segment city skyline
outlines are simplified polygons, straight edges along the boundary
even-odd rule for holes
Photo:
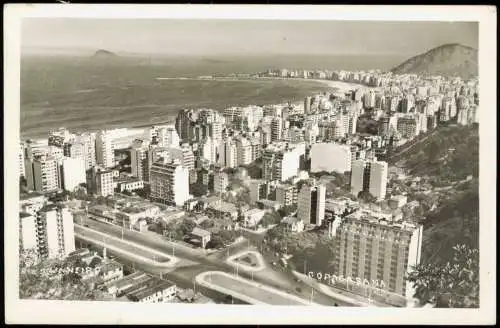
[[[319,55],[345,55],[362,53],[368,55],[409,55],[421,53],[444,44],[457,43],[478,49],[478,22],[455,22],[345,21],[239,20],[201,19],[117,19],[29,18],[22,21],[22,49],[25,54],[55,54],[59,53],[76,54],[92,53],[99,49],[105,49],[122,55],[149,55],[153,56],[176,55],[264,55],[268,54]]]

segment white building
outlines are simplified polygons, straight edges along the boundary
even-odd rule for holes
[[[386,195],[387,180],[388,172],[388,166],[386,162],[380,161],[372,161],[370,169],[369,192],[375,197],[379,200],[384,199]]]
[[[183,166],[179,160],[175,160],[170,162],[163,162],[159,161],[154,163],[151,168],[150,173],[151,199],[155,201],[177,206],[182,206],[186,200],[190,199],[189,190],[189,170]]]
[[[37,221],[36,214],[32,214],[21,211],[19,219],[19,232],[20,250],[25,251],[32,250],[36,252],[38,251],[38,226]]]
[[[85,169],[88,170],[96,165],[96,137],[94,133],[82,133],[84,134],[76,135],[74,143],[80,143],[82,146],[82,154],[84,158],[85,162]],[[65,156],[73,157],[71,148],[70,150],[65,150]],[[77,153],[77,150],[74,151]]]
[[[220,144],[218,153],[219,155],[218,162],[221,166],[225,167],[232,168],[236,167],[238,164],[237,158],[238,160],[237,146],[233,139],[229,139]]]
[[[38,253],[44,257],[55,258],[67,255],[75,250],[74,226],[72,213],[66,208],[55,205],[49,205],[39,211],[37,219],[37,243]],[[30,232],[32,232],[32,227],[30,227]]]
[[[150,153],[149,148],[149,142],[138,139],[133,141],[130,152],[131,160],[131,170],[132,176],[144,181],[149,181],[149,158]]]
[[[352,161],[351,170],[351,183],[350,181],[351,189],[351,193],[356,196],[362,191],[365,189],[364,183],[365,179],[364,180],[365,170],[365,160],[361,159],[357,160]]]
[[[25,175],[25,148],[23,143],[20,143],[19,158],[19,175],[20,177],[24,177]]]
[[[96,156],[96,163],[101,166],[105,168],[109,168],[115,166],[114,151],[114,146],[113,137],[111,132],[105,131],[101,131],[97,133],[95,142]]]
[[[334,171],[342,174],[347,171],[351,171],[351,151],[349,146],[332,143],[317,143],[312,146],[310,151],[311,165],[311,172],[319,172],[323,171],[330,172]]]
[[[58,164],[56,160],[50,157],[46,156],[43,156],[36,158],[32,161],[28,159],[25,160],[25,168],[27,184],[28,189],[36,191],[45,192],[53,191],[57,190],[60,186],[58,167]]]
[[[96,166],[87,172],[87,187],[90,192],[98,196],[106,197],[106,196],[114,194],[114,188],[113,171],[111,170]]]
[[[163,126],[158,128],[157,131],[157,135],[158,141],[160,146],[167,147],[177,147],[179,146],[181,141],[179,136],[175,128],[175,126],[171,125],[167,125],[169,126]]]
[[[357,196],[362,191],[367,191],[378,200],[384,199],[386,195],[387,180],[388,172],[388,166],[386,162],[373,160],[368,161],[360,159],[353,161],[351,175],[351,193]]]
[[[304,183],[298,194],[298,208],[297,217],[305,223],[303,224],[309,224],[317,226],[321,226],[325,215],[325,207],[326,189],[324,185],[319,185],[311,181],[308,182]]]
[[[252,146],[250,142],[247,138],[243,137],[240,137],[236,139],[237,154],[237,164],[240,165],[245,165],[249,164],[254,160],[252,150]]]
[[[263,178],[268,181],[276,180],[285,181],[299,173],[301,149],[290,148],[287,144],[272,144],[267,147],[263,153]]]
[[[83,158],[75,158],[65,157],[62,162],[63,163],[62,168],[62,185],[65,190],[70,191],[74,191],[76,187],[77,187],[82,183],[86,183],[86,178],[85,163]]]
[[[227,173],[220,171],[214,173],[214,191],[216,194],[220,194],[225,193],[227,188],[229,184],[229,178]]]
[[[219,145],[219,141],[215,140],[210,137],[208,137],[202,142],[201,149],[201,156],[202,158],[207,160],[208,162],[212,164],[216,163]]]

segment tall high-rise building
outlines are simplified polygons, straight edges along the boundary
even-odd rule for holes
[[[95,134],[87,133],[83,133],[76,136],[74,143],[73,142],[67,143],[71,145],[79,143],[82,145],[82,151],[85,163],[86,170],[88,170],[96,165],[96,138]],[[68,154],[65,153],[65,156],[72,157],[72,146],[69,147],[71,148],[67,150]],[[76,156],[78,156],[78,145],[75,151]]]
[[[149,147],[149,142],[144,141],[139,139],[135,139],[133,143],[130,151],[131,159],[131,174],[141,180],[148,182],[149,180],[149,174],[150,162],[148,156],[150,154]]]
[[[337,275],[371,281],[383,282],[380,289],[409,298],[413,297],[414,292],[410,284],[405,277],[412,267],[420,264],[422,240],[422,226],[403,222],[392,222],[386,219],[375,218],[373,213],[362,213],[358,211],[341,219],[335,233],[335,260],[334,265]]]
[[[281,183],[276,186],[276,201],[282,205],[285,206],[290,206],[298,203],[298,194],[296,186],[292,184],[281,184]]]
[[[157,134],[158,144],[163,147],[178,147],[180,144],[180,138],[174,126],[170,125],[159,127],[157,129]]]
[[[271,142],[282,140],[283,126],[283,122],[281,118],[279,117],[274,117],[271,122]]]
[[[195,167],[195,159],[194,154],[191,147],[188,143],[184,143],[179,147],[171,147],[166,149],[169,159],[173,160],[175,159],[179,160],[183,167],[189,170],[193,170]]]
[[[114,194],[114,187],[113,174],[112,170],[107,169],[97,166],[87,171],[87,189],[93,194],[104,197]]]
[[[226,192],[226,190],[229,184],[229,179],[228,174],[222,171],[219,171],[214,173],[214,192],[218,195]]]
[[[210,137],[207,137],[201,144],[199,150],[200,148],[200,154],[199,152],[200,157],[208,161],[212,164],[216,163],[217,161],[217,156],[218,152],[219,142],[215,140]]]
[[[185,201],[189,199],[189,170],[183,167],[179,160],[167,161],[160,161],[154,162],[151,168],[150,173],[151,199],[158,202],[176,206],[182,206]]]
[[[236,139],[237,156],[237,164],[240,165],[246,165],[251,163],[254,159],[253,157],[252,146],[250,142],[247,138],[243,137],[240,137]]]
[[[382,161],[358,159],[352,162],[351,177],[351,193],[357,196],[362,191],[367,191],[378,200],[384,199],[386,195],[388,168],[387,163]]]
[[[72,143],[65,143],[63,146],[63,153],[65,157],[76,158],[84,159],[84,147],[83,143],[79,142],[76,142]]]
[[[275,180],[284,181],[298,174],[298,172],[300,165],[300,153],[295,149],[290,149],[286,144],[270,144],[264,151],[262,156],[263,160],[263,178],[268,181],[271,181]]]
[[[218,156],[218,164],[224,167],[235,168],[238,164],[238,155],[236,142],[233,139],[229,138],[219,145]]]
[[[264,180],[258,179],[253,179],[249,181],[250,198],[252,203],[254,203],[258,201],[267,197],[267,195],[265,192],[266,183]]]
[[[27,159],[32,159],[43,155],[47,155],[49,151],[48,140],[46,139],[41,139],[37,140],[27,140],[25,144],[26,148],[25,157]]]
[[[34,214],[23,212],[19,212],[19,245],[21,251],[27,251],[31,250],[38,253],[38,225],[37,221],[36,214]]]
[[[222,137],[223,123],[219,121],[215,121],[209,124],[209,136],[214,140],[222,140]]]
[[[25,148],[23,143],[20,143],[19,156],[18,154],[19,162],[19,175],[20,177],[24,177],[25,175]]]
[[[195,122],[197,118],[195,111],[191,109],[182,109],[178,114],[176,118],[175,127],[179,136],[181,140],[185,141],[189,141],[191,138],[191,130],[190,128],[193,122]]]
[[[114,151],[114,145],[112,137],[107,131],[99,131],[96,136],[95,144],[96,154],[96,163],[101,166],[105,168],[109,168],[115,166]]]
[[[397,123],[397,130],[401,135],[404,138],[411,139],[418,135],[420,132],[420,122],[418,117],[413,115],[408,115],[410,116],[403,117],[399,117]]]
[[[325,207],[326,189],[324,185],[317,184],[313,181],[309,181],[303,184],[298,194],[298,208],[297,217],[305,223],[303,224],[308,224],[317,226],[321,226],[325,215]]]
[[[369,190],[370,194],[377,198],[379,200],[386,198],[386,192],[388,171],[388,167],[387,162],[379,161],[372,161],[370,167],[370,171]]]
[[[70,191],[74,191],[76,187],[83,183],[86,183],[86,175],[84,159],[82,158],[75,158],[65,157],[62,161],[62,181],[61,185],[65,190]]]
[[[304,112],[305,114],[309,114],[311,111],[311,104],[312,98],[310,97],[306,97],[304,100]]]
[[[37,213],[36,222],[36,230],[33,226],[33,219],[29,218],[24,222],[24,218],[21,219],[22,238],[23,248],[27,249],[29,247],[33,249],[35,244],[37,253],[41,256],[47,258],[56,258],[66,256],[75,250],[75,242],[74,233],[73,216],[67,208],[56,205],[48,205],[43,208]]]
[[[31,160],[28,157],[25,161],[25,168],[27,184],[28,189],[43,192],[48,192],[57,190],[60,186],[60,180],[58,166],[58,162],[54,158],[44,155]]]

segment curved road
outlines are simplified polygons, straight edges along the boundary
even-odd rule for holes
[[[226,250],[209,255],[203,251],[198,249],[192,249],[186,246],[170,242],[164,237],[147,233],[142,233],[124,230],[123,233],[123,238],[167,254],[171,254],[177,257],[200,263],[197,265],[185,268],[181,268],[165,273],[170,280],[170,277],[180,279],[176,272],[181,272],[183,276],[193,282],[197,274],[208,270],[221,271],[233,274],[235,270],[235,268],[220,258],[225,255]],[[286,291],[309,300],[311,293],[311,288],[305,284],[297,281],[288,274],[267,268],[267,269],[260,272],[252,273],[239,270],[238,274],[242,277],[256,281],[278,289]],[[122,231],[121,227],[92,220],[86,220],[85,223],[90,228],[120,238],[122,235]],[[314,295],[314,302],[324,305],[354,306],[343,301],[335,299],[320,292],[315,290]],[[248,245],[244,242],[231,247],[230,252],[232,252]],[[158,273],[158,269],[144,267],[144,271]],[[300,291],[295,289],[299,287]]]

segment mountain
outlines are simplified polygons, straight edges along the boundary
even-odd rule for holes
[[[112,58],[119,57],[114,53],[106,50],[100,49],[95,52],[95,54],[91,57],[98,58]]]
[[[448,76],[459,76],[464,79],[475,77],[478,75],[478,51],[474,48],[457,44],[446,44],[432,49],[425,53],[412,57],[390,71],[396,74],[424,74]]]

